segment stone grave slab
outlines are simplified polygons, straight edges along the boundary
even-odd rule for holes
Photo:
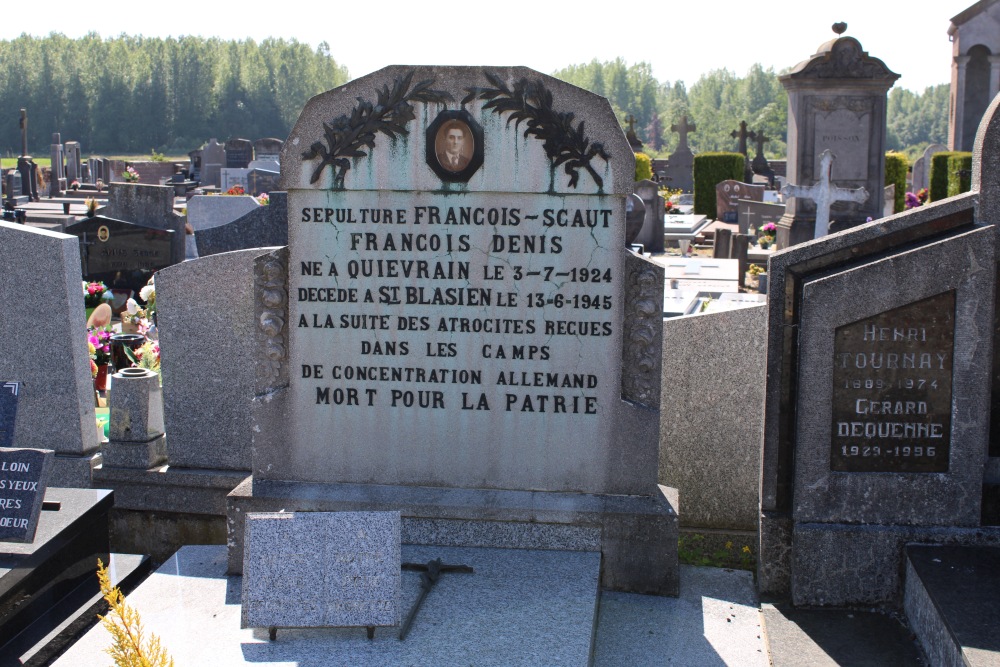
[[[19,382],[0,382],[0,447],[12,447],[13,444],[17,410],[17,399],[19,388]]]
[[[757,230],[767,222],[775,223],[779,222],[785,211],[785,204],[738,200],[738,218],[739,232],[746,234],[752,229]]]
[[[221,175],[221,189],[224,193],[235,187],[243,188],[244,192],[249,192],[248,178],[249,170],[245,168],[223,168],[220,173]]]
[[[235,138],[230,138],[225,145],[225,151],[226,157],[225,168],[234,169],[246,169],[251,161],[254,159],[253,143],[247,139]]]
[[[217,187],[221,187],[221,169],[226,168],[227,166],[226,150],[224,146],[218,143],[217,139],[213,138],[202,147],[202,182],[207,185]]]
[[[278,162],[284,142],[276,138],[265,138],[256,140],[253,144],[255,159],[259,161],[269,161]]]
[[[674,317],[692,314],[695,307],[698,301],[698,292],[692,290],[670,289],[665,289],[664,294],[664,298],[663,317]]]
[[[200,233],[205,230],[230,223],[260,207],[255,198],[248,195],[237,196],[201,195],[195,195],[188,200],[187,211],[187,220],[194,230],[195,234],[186,238],[186,258],[191,259],[200,256],[197,247],[197,241]]]
[[[51,475],[54,455],[52,450],[0,447],[0,494],[3,498],[0,502],[0,542],[33,542],[41,511],[46,488]]]
[[[255,207],[231,222],[202,229],[194,234],[199,257],[245,249],[275,246],[284,246],[288,244],[287,195],[282,191],[270,192],[268,205]]]
[[[715,259],[676,257],[663,257],[654,259],[665,268],[664,278],[668,289],[720,292],[738,292],[738,260],[730,259]]]
[[[738,223],[739,200],[748,200],[758,202],[763,201],[765,187],[761,185],[756,185],[734,180],[725,180],[716,185],[716,194],[717,220],[728,223]],[[740,233],[745,233],[742,228]]]
[[[399,625],[400,617],[400,516],[398,512],[289,512],[285,513],[255,513],[247,517],[242,587],[241,627],[269,628],[318,627],[382,627]]]

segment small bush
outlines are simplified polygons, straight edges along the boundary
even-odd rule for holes
[[[651,158],[644,153],[635,153],[635,182],[652,179],[652,175]]]
[[[938,201],[948,197],[949,174],[948,163],[949,158],[955,155],[961,154],[961,152],[942,151],[931,156],[929,179],[929,197],[930,201]]]
[[[950,197],[969,191],[971,187],[972,154],[969,152],[956,152],[951,154],[947,161],[948,182],[947,191],[947,196]]]
[[[717,218],[716,199],[716,184],[726,180],[733,180],[742,181],[744,174],[745,157],[740,153],[720,152],[708,152],[699,154],[694,157],[693,175],[694,181],[694,209],[696,213],[705,215],[711,218]]]
[[[906,177],[909,166],[909,162],[907,156],[903,153],[890,151],[885,154],[885,187],[895,183],[895,198],[893,211],[897,213],[905,209]]]

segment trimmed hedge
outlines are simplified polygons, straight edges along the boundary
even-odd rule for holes
[[[955,152],[948,158],[947,163],[948,180],[947,193],[948,198],[969,191],[971,187],[972,152]]]
[[[929,179],[929,201],[936,201],[947,198],[949,189],[950,171],[948,164],[949,159],[953,156],[960,155],[971,155],[971,153],[944,151],[935,154],[931,156]]]
[[[885,187],[895,183],[895,194],[893,210],[896,213],[903,211],[905,207],[906,177],[909,166],[908,159],[904,153],[890,151],[885,154]]]
[[[652,179],[652,175],[651,158],[644,153],[635,153],[635,182]]]
[[[713,219],[717,217],[716,200],[716,184],[726,180],[733,180],[742,181],[744,176],[745,157],[741,154],[729,152],[706,152],[694,156],[693,172],[694,188],[694,211]]]

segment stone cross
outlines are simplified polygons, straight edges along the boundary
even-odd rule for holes
[[[815,239],[828,234],[830,207],[833,203],[839,201],[849,201],[861,203],[868,199],[869,194],[864,187],[852,190],[835,186],[831,183],[830,176],[832,163],[836,156],[828,149],[822,152],[820,158],[820,179],[818,183],[808,187],[791,184],[786,185],[781,191],[785,196],[800,197],[813,200],[816,204]]]
[[[636,120],[634,116],[630,114],[626,119],[626,120],[629,125],[629,132],[634,134],[635,130],[634,129],[634,125]]]
[[[747,130],[747,124],[745,120],[740,122],[739,130],[733,130],[730,134],[730,136],[739,140],[738,148],[738,152],[742,154],[746,157],[748,153],[747,140],[748,138],[753,139],[756,137],[755,133]]]
[[[24,156],[28,155],[27,150],[27,126],[28,122],[26,109],[22,108],[20,111],[20,126],[22,142],[22,151],[21,155]]]
[[[763,144],[770,141],[771,139],[765,135],[763,131],[756,133],[751,133],[756,142],[756,153],[755,160],[759,158],[762,159],[764,158],[763,151]]]
[[[756,133],[754,138],[757,146],[756,150],[756,154],[752,162],[752,172],[759,174],[764,174],[768,169],[769,165],[763,153],[763,144],[771,140],[762,130]],[[773,171],[769,176],[773,179]]]
[[[683,115],[680,124],[671,124],[671,132],[675,132],[679,134],[680,139],[679,140],[678,150],[684,149],[688,149],[687,140],[687,133],[696,131],[696,125],[688,123],[687,115]]]

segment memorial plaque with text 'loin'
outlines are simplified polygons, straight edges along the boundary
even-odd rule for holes
[[[955,312],[955,293],[951,291],[841,327],[836,330],[834,346],[833,401],[831,470],[849,472],[947,472],[949,464]]]
[[[0,541],[33,542],[53,461],[54,452],[50,450],[19,448],[0,448]]]

